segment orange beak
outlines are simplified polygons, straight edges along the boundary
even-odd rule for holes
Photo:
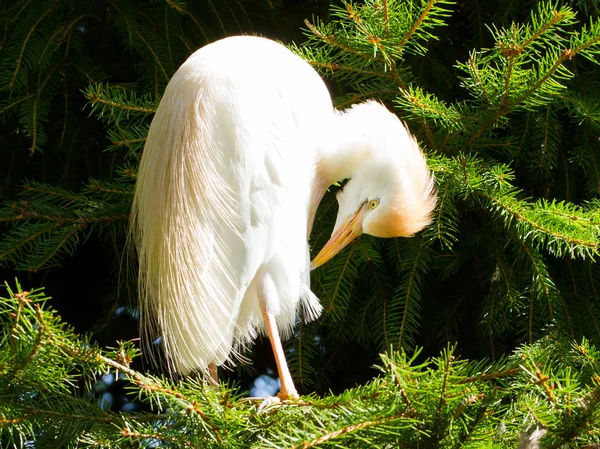
[[[343,222],[332,235],[329,240],[311,263],[311,270],[312,270],[322,265],[329,260],[344,248],[357,237],[362,234],[362,225],[368,206],[365,202],[352,217],[350,217]]]

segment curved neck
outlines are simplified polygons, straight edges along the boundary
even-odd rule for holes
[[[371,145],[375,139],[370,130],[355,126],[355,122],[352,118],[352,111],[344,113],[336,113],[322,146],[317,151],[317,177],[321,176],[327,188],[334,182],[347,178],[352,178],[360,167],[367,161],[375,156],[372,149],[377,146]]]
[[[340,113],[336,112],[332,121],[317,151],[315,165],[315,174],[311,191],[309,210],[308,233],[310,235],[317,208],[330,185],[337,181],[348,178],[352,178],[364,161],[374,156],[371,149],[373,146],[367,143],[373,141],[373,136],[363,128],[353,126],[353,120],[348,120],[351,113]]]

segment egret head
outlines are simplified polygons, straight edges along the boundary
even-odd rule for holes
[[[436,203],[436,195],[432,176],[426,164],[425,158],[414,138],[396,116],[386,110],[385,133],[369,140],[379,148],[367,149],[368,160],[357,165],[354,174],[337,196],[339,206],[337,219],[330,239],[312,262],[311,267],[313,269],[325,263],[357,237],[363,233],[379,237],[410,237],[430,223],[431,215]]]

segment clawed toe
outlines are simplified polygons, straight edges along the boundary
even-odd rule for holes
[[[257,411],[258,415],[262,413],[271,407],[277,405],[281,404],[282,399],[278,396],[269,396],[264,399],[258,407]]]

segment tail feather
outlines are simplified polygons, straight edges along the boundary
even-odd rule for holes
[[[206,369],[210,362],[220,363],[231,357],[230,350],[234,336],[233,312],[238,292],[226,247],[219,240],[223,238],[236,238],[235,193],[223,177],[224,163],[216,128],[218,120],[211,116],[210,97],[204,95],[200,82],[190,82],[191,73],[184,67],[173,78],[167,89],[151,125],[140,166],[131,216],[131,239],[138,253],[140,273],[138,278],[141,306],[142,331],[147,340],[152,340],[156,334],[161,335],[173,370],[185,373],[197,368]]]

